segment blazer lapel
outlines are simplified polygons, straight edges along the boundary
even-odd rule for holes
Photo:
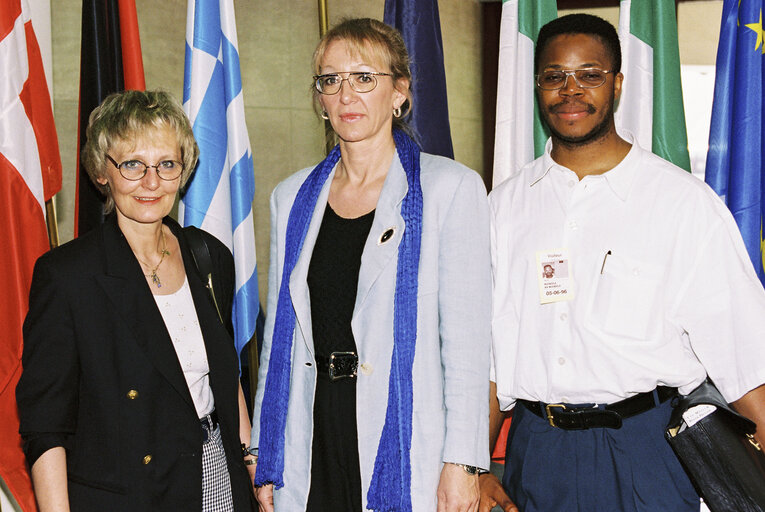
[[[307,233],[302,246],[300,254],[291,274],[289,285],[291,297],[296,317],[296,328],[300,329],[308,350],[313,355],[314,353],[309,291],[307,283],[307,275],[313,251],[323,218],[328,198],[330,188],[335,172],[333,168],[324,184],[317,200]]]
[[[357,294],[354,309],[354,319],[369,296],[373,286],[391,260],[396,258],[405,227],[404,221],[400,211],[400,205],[408,190],[406,175],[397,155],[393,159],[376,207],[373,223],[363,251],[358,283]],[[356,339],[357,346],[360,340]]]
[[[116,315],[122,318],[126,329],[123,333],[127,339],[132,339],[140,349],[145,351],[149,359],[159,372],[189,404],[194,405],[169,335],[148,285],[143,276],[141,268],[124,236],[117,225],[116,216],[111,216],[102,227],[106,274],[97,278],[111,302]]]

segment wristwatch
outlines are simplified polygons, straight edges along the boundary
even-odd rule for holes
[[[479,474],[480,469],[478,467],[464,464],[455,464],[460,467],[466,472],[470,475],[475,475]]]

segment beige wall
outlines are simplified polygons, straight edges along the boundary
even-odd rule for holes
[[[269,226],[269,196],[276,184],[295,171],[319,161],[323,156],[323,127],[311,109],[310,82],[310,59],[318,37],[317,0],[235,0],[246,116],[254,157],[256,184],[254,211],[261,295],[264,301],[268,263]],[[482,163],[480,73],[480,5],[477,0],[441,0],[440,7],[444,46],[451,127],[456,159],[481,172]],[[64,169],[64,189],[57,195],[57,208],[62,242],[72,238],[76,145],[81,13],[81,0],[51,0],[53,32],[53,56],[54,106]],[[165,89],[182,98],[186,0],[136,0],[147,87]],[[344,16],[383,18],[384,0],[327,0],[331,26]]]

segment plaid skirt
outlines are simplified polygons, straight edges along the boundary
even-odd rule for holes
[[[213,430],[209,424],[202,427],[208,430],[207,440],[203,443],[202,450],[202,491],[202,512],[234,512],[230,478],[220,432],[220,428],[217,424]]]

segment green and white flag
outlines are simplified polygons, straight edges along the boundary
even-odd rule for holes
[[[619,34],[623,56],[622,71],[624,78],[621,97],[615,116],[617,130],[634,134],[640,146],[685,169],[690,171],[690,162],[687,145],[687,136],[683,106],[675,2],[667,0],[620,0]]]
[[[534,47],[539,30],[546,23],[557,17],[556,0],[504,0],[502,7],[499,60],[493,179],[492,185],[496,186],[533,159],[542,154],[547,136],[541,122],[536,104],[533,63]]]

